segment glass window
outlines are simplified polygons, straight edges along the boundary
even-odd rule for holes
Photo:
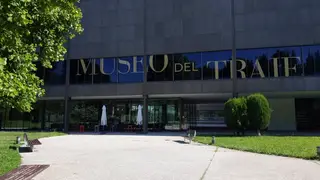
[[[171,55],[151,55],[153,56],[148,56],[148,60],[147,62],[148,66],[147,81],[172,81],[173,79],[173,69],[174,71],[173,62],[173,56]]]
[[[205,104],[195,104],[191,103],[193,104],[184,104],[184,114],[190,127],[192,127],[196,129],[199,128],[203,129],[207,128],[222,127],[226,127],[224,119],[224,115],[223,111],[224,105],[223,103]]]
[[[282,65],[280,61],[279,62],[280,54],[281,52],[276,48],[268,48],[267,50],[267,54],[269,62],[269,77],[278,77],[282,75],[280,74],[284,74],[281,67],[282,67]]]
[[[216,79],[230,79],[231,75],[230,67],[231,63],[230,64],[232,55],[231,51],[222,51],[218,52],[206,52],[202,53],[203,74],[203,79],[207,80]]]
[[[303,66],[301,60],[301,51],[299,47],[290,47],[286,48],[269,48],[268,51],[269,67],[270,73],[270,77],[284,77],[297,76],[301,76],[303,73]]]
[[[64,101],[46,101],[45,104],[45,114],[44,123],[45,121],[44,128],[47,130],[52,130],[63,131],[64,127]]]
[[[0,112],[0,118],[1,116],[0,123],[0,129],[11,130],[40,130],[42,126],[41,127],[43,120],[43,109],[44,111],[43,101],[38,101],[37,103],[33,105],[33,110],[30,112],[21,112],[15,109],[2,109]]]
[[[24,128],[23,113],[18,111],[19,110],[14,109],[11,109],[9,115],[9,119],[8,124],[10,128],[8,129],[23,130]]]
[[[65,61],[59,61],[61,62],[56,62],[52,64],[52,68],[50,69],[45,69],[45,71],[44,80],[45,84],[50,85],[60,85],[65,84],[66,72],[66,65]]]
[[[84,125],[86,131],[92,131],[94,130],[94,126],[100,124],[101,113],[102,109],[102,105],[100,101],[72,101],[71,104],[70,120],[69,125],[69,129],[72,131],[79,131],[80,125]]]
[[[302,57],[304,65],[304,75],[307,76],[314,76],[320,74],[320,47],[318,46],[304,46],[306,47],[302,47]]]
[[[96,73],[97,75],[97,70],[100,70],[95,68],[97,67],[91,65],[96,63],[96,59],[78,59],[76,60],[70,60],[70,84],[92,84],[93,76],[93,71],[95,75]]]
[[[105,83],[115,83],[118,81],[117,74],[117,66],[116,59],[114,58],[99,58],[101,59],[96,59],[95,62],[96,66],[95,67],[96,74],[93,75],[93,82],[94,84]]]
[[[237,51],[237,77],[240,78],[262,78],[269,77],[269,63],[267,55],[267,49],[254,49],[250,50],[241,50]]]
[[[280,52],[279,55],[280,56],[278,62],[279,60],[279,76],[289,77],[292,76],[301,76],[303,73],[303,64],[301,61],[301,51],[300,47],[286,47],[284,48],[279,48],[278,51]]]
[[[202,74],[202,70],[201,53],[189,53],[187,54],[175,54],[173,55],[174,59],[174,80],[200,80],[202,79],[201,74]]]
[[[34,62],[36,66],[37,70],[36,71],[36,76],[43,80],[44,78],[44,72],[45,74],[44,70],[45,71],[43,66],[42,65],[40,61],[36,61],[38,62]]]
[[[118,58],[118,69],[119,83],[134,83],[143,82],[144,75],[143,72],[143,57],[141,56],[137,57],[124,57]]]

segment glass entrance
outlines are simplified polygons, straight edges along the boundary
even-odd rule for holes
[[[187,121],[189,128],[193,129],[202,130],[221,129],[227,128],[224,119],[224,104],[222,103],[217,102],[215,103],[193,103],[185,104],[184,107],[184,115]]]
[[[149,118],[148,125],[149,123],[149,129],[152,130],[156,131],[171,130],[180,130],[180,114],[178,101],[174,100],[152,100],[149,104],[148,108]]]
[[[164,130],[165,120],[164,116],[164,112],[163,105],[161,103],[157,102],[153,102],[152,104],[148,106],[148,117],[149,115],[148,124],[148,129],[154,131],[160,131]]]
[[[143,113],[143,101],[139,99],[135,100],[92,100],[72,101],[71,106],[69,130],[72,131],[78,131],[80,125],[85,125],[86,131],[94,131],[94,127],[97,125],[100,125],[100,121],[102,112],[102,106],[105,105],[107,112],[107,130],[115,132],[131,132],[141,130],[142,127],[137,125],[137,121],[138,109],[139,105],[142,106],[142,115]],[[174,100],[152,100],[152,99],[148,101],[148,131],[180,130],[180,111],[178,101]]]

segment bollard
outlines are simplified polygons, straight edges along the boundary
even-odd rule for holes
[[[20,144],[20,140],[21,140],[19,135],[18,137],[17,135],[16,140],[16,144]]]
[[[317,153],[320,158],[320,146],[318,146],[317,149]]]
[[[215,144],[215,136],[212,136],[212,144]]]

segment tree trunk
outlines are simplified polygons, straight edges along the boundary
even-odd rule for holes
[[[261,134],[260,129],[257,129],[257,135],[260,136],[261,136]]]

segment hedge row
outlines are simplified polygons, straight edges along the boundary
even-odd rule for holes
[[[242,97],[229,99],[225,104],[225,109],[224,107],[225,115],[225,120],[228,127],[229,128],[235,131],[244,133],[247,130],[256,130],[260,136],[260,131],[265,129],[269,126],[271,115],[271,109],[269,103],[267,99],[264,95],[257,93],[258,94],[253,94],[247,97]]]

